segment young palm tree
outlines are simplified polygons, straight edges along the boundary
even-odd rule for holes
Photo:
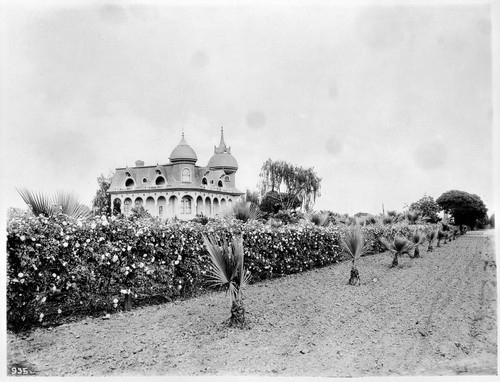
[[[426,237],[428,241],[428,247],[427,252],[431,252],[433,251],[433,247],[432,245],[437,235],[437,231],[436,230],[432,230],[427,233]]]
[[[411,236],[410,241],[413,243],[414,247],[414,252],[413,257],[418,258],[420,257],[419,250],[419,246],[425,241],[426,237],[424,233],[418,232],[416,232]]]
[[[231,206],[227,207],[221,214],[222,217],[227,219],[234,218],[241,221],[246,222],[249,220],[255,220],[261,217],[262,215],[261,211],[259,210],[257,206],[250,202],[240,201],[235,203]]]
[[[40,192],[34,191],[25,188],[17,189],[17,191],[36,217],[41,214],[48,217],[61,213],[76,218],[85,218],[90,216],[91,212],[88,207],[80,203],[78,197],[74,194],[61,191],[58,191],[52,198]]]
[[[312,223],[317,226],[325,226],[328,220],[328,214],[324,213],[313,212],[311,213],[306,215],[308,220]]]
[[[344,252],[349,255],[352,259],[352,266],[350,274],[349,285],[359,285],[360,281],[359,272],[356,266],[356,261],[367,251],[367,247],[365,244],[363,235],[359,227],[355,226],[348,230],[345,236],[342,240],[342,244]]]
[[[398,266],[398,257],[404,254],[410,255],[410,253],[413,249],[413,244],[407,239],[401,236],[396,236],[392,242],[390,242],[384,237],[380,238],[381,243],[394,255],[392,263],[390,268]]]
[[[445,242],[443,243],[446,243],[446,234],[442,230],[438,230],[437,233],[437,243],[436,247],[441,247],[440,243],[443,238],[445,239]]]
[[[214,237],[203,234],[203,238],[205,246],[211,257],[212,263],[212,267],[207,276],[211,285],[223,287],[230,296],[231,300],[231,315],[229,319],[229,325],[241,327],[245,322],[245,310],[243,306],[242,290],[247,286],[250,279],[250,273],[244,270],[244,260],[243,239],[241,235],[234,236],[229,246],[225,241],[219,246]]]

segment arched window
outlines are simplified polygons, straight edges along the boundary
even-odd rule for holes
[[[147,181],[147,178],[143,178],[142,181],[143,183],[147,183],[148,179]]]
[[[187,183],[191,182],[191,172],[188,168],[184,168],[181,174],[182,182],[186,182]]]
[[[126,198],[124,202],[124,214],[127,215],[130,213],[131,206],[132,204],[132,200],[130,198]]]
[[[181,200],[181,209],[180,213],[183,214],[191,214],[192,202],[191,198],[188,196],[184,196]]]
[[[155,184],[158,185],[164,185],[165,183],[165,178],[162,176],[160,176],[156,178]]]
[[[218,182],[218,186],[221,187],[223,187],[223,183],[220,179]]]
[[[226,182],[230,182],[230,177],[229,176],[225,176],[224,181]]]
[[[202,180],[202,184],[205,185],[209,184],[208,183],[207,178],[204,177]]]
[[[134,185],[134,180],[130,178],[126,180],[125,185],[127,187],[133,187]]]

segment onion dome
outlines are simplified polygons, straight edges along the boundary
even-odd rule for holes
[[[219,146],[217,147],[214,146],[214,155],[210,159],[208,163],[209,170],[224,170],[227,172],[233,172],[238,169],[238,165],[236,159],[231,155],[230,148],[225,145],[223,134],[223,128],[221,128],[221,138]]]
[[[182,138],[179,144],[175,148],[172,152],[169,159],[173,163],[196,163],[197,159],[196,153],[187,143],[184,137],[184,133],[182,133]]]

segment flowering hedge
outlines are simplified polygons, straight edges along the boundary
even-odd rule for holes
[[[275,229],[256,222],[244,224],[240,222],[212,222],[204,226],[196,223],[172,223],[167,225],[151,220],[131,220],[102,217],[83,221],[60,215],[53,218],[37,217],[25,214],[10,220],[7,227],[7,305],[8,328],[15,330],[24,330],[38,325],[59,323],[66,317],[113,312],[125,299],[124,294],[132,293],[136,305],[151,300],[164,301],[181,296],[193,296],[206,288],[205,278],[210,262],[202,240],[202,233],[212,233],[220,237],[229,237],[235,233],[243,233],[245,251],[245,263],[254,281],[294,273],[339,261],[341,252],[339,244],[340,231],[338,227],[319,228],[311,226],[287,226]]]

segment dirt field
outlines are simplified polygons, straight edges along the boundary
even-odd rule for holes
[[[469,233],[430,253],[422,249],[420,259],[401,258],[399,268],[390,269],[391,258],[388,253],[362,258],[359,267],[362,285],[357,287],[347,285],[350,263],[344,263],[305,273],[250,286],[246,292],[248,328],[243,330],[226,328],[222,323],[229,315],[230,305],[223,293],[216,293],[190,300],[140,309],[127,313],[112,315],[110,320],[91,319],[54,328],[37,330],[25,337],[8,334],[8,366],[15,364],[25,366],[38,375],[159,375],[263,375],[336,377],[347,376],[497,374],[496,268],[492,231]]]

